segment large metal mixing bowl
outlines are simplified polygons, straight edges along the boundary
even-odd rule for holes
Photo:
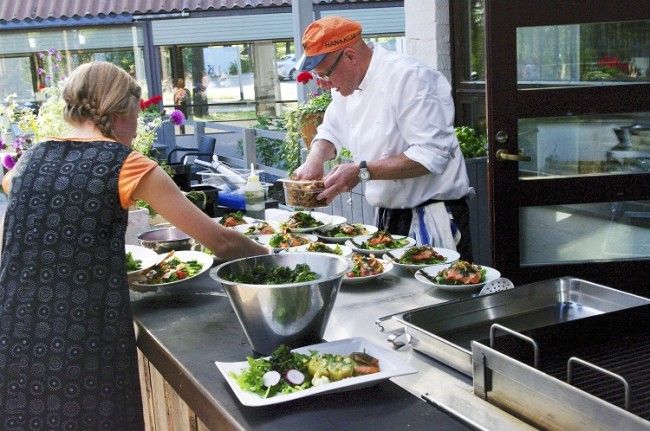
[[[152,249],[158,253],[165,253],[173,250],[177,251],[184,250],[190,250],[194,244],[194,240],[188,235],[174,226],[170,227],[160,228],[143,232],[137,237],[144,247]]]
[[[320,342],[325,329],[344,275],[349,265],[344,258],[330,254],[318,253],[300,253],[296,252],[245,258],[221,264],[213,273],[215,277],[223,286],[248,340],[254,352],[265,355],[270,354],[283,343],[292,348]],[[306,264],[320,276],[316,281],[278,285],[258,285],[238,283],[226,280],[224,276],[249,272],[257,265],[263,265],[268,268],[283,266],[293,269],[296,265],[302,263]]]

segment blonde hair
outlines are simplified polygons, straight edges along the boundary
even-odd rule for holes
[[[139,104],[141,89],[137,83],[126,71],[111,63],[100,61],[96,61],[83,64],[76,68],[66,80],[63,90],[63,98],[66,104],[63,115],[65,121],[72,124],[78,124],[91,120],[105,137],[115,138],[112,128],[111,119],[113,114],[120,114],[133,113],[139,109]]]

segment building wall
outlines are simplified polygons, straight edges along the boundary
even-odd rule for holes
[[[405,33],[407,53],[417,58],[440,71],[452,82],[451,51],[451,33],[449,7],[449,0],[405,0],[404,4],[405,18]]]

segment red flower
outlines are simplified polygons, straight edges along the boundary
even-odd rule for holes
[[[302,71],[297,75],[296,79],[299,83],[306,84],[313,79],[313,75],[310,72],[306,71]]]
[[[623,62],[617,56],[611,56],[605,55],[597,61],[598,66],[599,66],[611,69],[615,69],[619,70],[624,73],[627,73],[629,68],[627,63]]]
[[[141,99],[139,105],[141,110],[148,113],[159,114],[161,111],[158,105],[162,101],[162,97],[159,95],[155,95],[150,98],[145,100]]]

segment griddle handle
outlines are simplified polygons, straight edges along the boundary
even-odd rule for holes
[[[572,377],[572,371],[573,369],[572,364],[576,363],[606,375],[621,382],[624,388],[624,408],[629,411],[631,396],[630,387],[628,383],[625,378],[620,375],[598,366],[594,364],[576,357],[571,357],[567,362],[567,383],[571,385]]]
[[[529,342],[533,346],[534,362],[534,368],[538,369],[539,359],[539,349],[538,345],[534,339],[528,336],[522,334],[497,323],[494,323],[490,328],[490,347],[493,348],[494,341],[495,337],[495,333],[497,329],[525,341]]]

